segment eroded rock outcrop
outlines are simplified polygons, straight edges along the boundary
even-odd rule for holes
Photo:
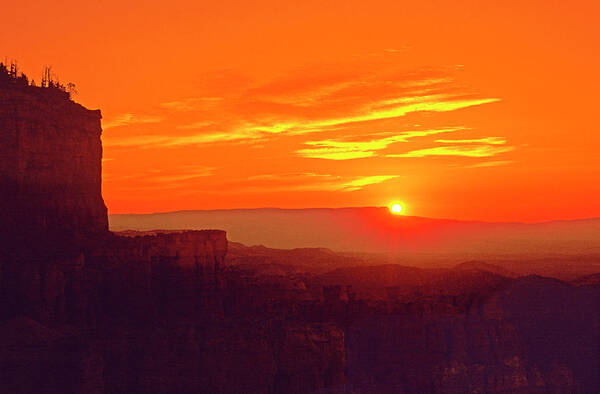
[[[0,86],[0,191],[0,215],[2,219],[0,229],[2,236],[6,237],[43,235],[72,233],[87,234],[107,233],[108,229],[107,210],[101,195],[101,160],[102,156],[100,110],[89,110],[69,99],[67,94],[59,90],[27,86]]]

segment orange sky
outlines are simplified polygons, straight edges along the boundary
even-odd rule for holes
[[[596,131],[600,60],[597,2],[519,1],[305,1],[296,3],[279,1],[36,1],[7,2],[3,7],[0,55],[17,59],[24,70],[37,80],[44,64],[52,65],[61,78],[78,84],[77,100],[89,108],[102,109],[104,134],[103,193],[110,213],[274,206],[295,207],[382,206],[395,199],[405,202],[407,215],[465,219],[524,221],[600,216],[600,134]]]

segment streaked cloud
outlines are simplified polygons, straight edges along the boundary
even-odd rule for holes
[[[465,139],[455,140],[439,139],[434,142],[442,143],[457,144],[455,143],[466,144],[485,144],[498,145],[502,145],[506,143],[506,139],[501,137],[484,137],[486,138],[474,139]]]
[[[354,159],[371,157],[375,156],[375,152],[371,151],[351,150],[352,149],[329,147],[323,147],[325,148],[306,149],[298,150],[297,153],[302,157],[311,158],[315,158],[333,160],[347,160]]]
[[[148,115],[142,115],[131,113],[126,113],[117,116],[108,121],[102,122],[102,126],[104,130],[116,127],[125,126],[136,124],[158,123],[163,120],[161,117]]]
[[[343,126],[363,122],[377,121],[401,117],[414,112],[446,112],[500,101],[496,98],[475,99],[459,98],[453,95],[425,95],[427,96],[406,97],[370,103],[359,109],[357,114],[343,117],[334,117],[317,120],[292,121],[267,123],[248,127],[249,131],[255,132],[300,134],[324,131],[332,127]]]
[[[508,165],[514,163],[514,161],[510,160],[505,160],[501,161],[490,161],[482,162],[466,166],[461,167],[463,168],[479,168],[492,167]]]
[[[313,106],[335,93],[339,92],[346,88],[353,86],[356,82],[348,81],[342,81],[344,82],[335,83],[306,91],[286,93],[282,92],[281,93],[269,96],[262,96],[275,103],[295,105],[301,107],[308,107]]]
[[[328,179],[334,176],[327,174],[320,174],[308,172],[291,172],[293,173],[273,174],[261,174],[248,177],[246,179],[250,181],[269,181],[294,180],[311,178],[316,179],[314,178]]]
[[[150,177],[149,176],[149,180],[153,182],[162,183],[178,182],[183,181],[199,178],[206,177],[213,175],[215,169],[212,167],[188,167],[190,168],[185,168],[178,173],[161,174]]]
[[[307,73],[303,71],[297,75],[252,86],[246,83],[240,86],[239,92],[229,91],[221,97],[209,96],[168,101],[160,105],[163,111],[167,110],[175,118],[183,116],[174,113],[200,111],[203,118],[194,121],[193,114],[186,115],[187,123],[166,123],[171,130],[161,136],[154,135],[131,138],[119,135],[123,142],[113,141],[111,146],[134,146],[136,142],[143,146],[154,145],[179,146],[220,142],[238,142],[242,140],[271,139],[273,135],[299,135],[313,133],[337,131],[342,135],[355,126],[379,122],[401,117],[420,112],[448,112],[498,102],[499,98],[479,97],[475,94],[462,92],[451,76],[445,72],[424,70],[415,72],[378,75],[368,72],[341,72],[337,70],[324,73]],[[318,151],[303,150],[298,153],[307,157],[320,157],[329,159],[371,157],[377,149],[352,149],[347,146],[314,145]],[[105,128],[161,121],[160,117],[125,114],[106,123]],[[208,128],[214,131],[189,135],[185,131]]]
[[[358,178],[344,183],[342,185],[342,190],[347,191],[353,191],[362,189],[364,187],[369,185],[381,183],[391,179],[397,178],[399,176],[381,175],[375,176],[370,176]]]
[[[494,156],[498,154],[514,150],[514,147],[508,146],[480,145],[455,145],[453,146],[446,146],[436,147],[414,150],[406,153],[398,154],[389,154],[385,157],[415,157],[438,156],[453,156],[476,157],[487,157]]]
[[[449,128],[426,130],[415,130],[402,132],[390,136],[358,141],[336,140],[306,141],[305,145],[316,147],[297,150],[296,152],[300,157],[327,159],[332,160],[346,160],[360,158],[372,157],[376,155],[376,151],[386,149],[389,145],[399,142],[406,142],[408,139],[443,133],[452,132],[465,129],[463,127],[453,127]]]
[[[456,145],[433,147],[415,150],[406,153],[396,154],[389,154],[385,157],[415,157],[438,156],[453,156],[476,157],[487,157],[494,156],[498,154],[514,150],[514,146],[499,146],[506,144],[506,139],[499,137],[486,137],[477,139],[457,139],[455,140],[439,139],[434,142],[446,144],[450,143]]]
[[[162,103],[161,107],[172,110],[184,112],[201,110],[216,104],[224,99],[221,97],[199,97],[197,98],[190,98],[182,100]]]
[[[194,194],[231,195],[283,193],[334,193],[340,195],[390,189],[386,184],[395,184],[403,176],[392,173],[381,163],[370,162],[376,157],[406,157],[459,156],[487,158],[513,149],[503,137],[472,137],[465,132],[474,132],[467,126],[444,126],[447,118],[435,115],[455,111],[473,111],[477,107],[498,102],[499,98],[484,96],[468,91],[447,73],[428,70],[405,73],[400,72],[375,75],[368,69],[345,72],[336,69],[328,73],[309,71],[271,81],[234,83],[218,83],[214,91],[199,91],[198,97],[168,100],[146,114],[126,113],[104,121],[104,129],[116,128],[102,137],[107,152],[121,163],[124,156],[137,154],[150,159],[154,169],[145,169],[136,164],[121,173],[110,162],[105,165],[104,179],[108,188],[155,193],[163,190],[168,200],[171,192],[195,202]],[[219,170],[219,176],[215,176],[216,168],[203,166],[181,166],[182,162],[214,164]],[[503,165],[501,161],[482,161],[473,167],[487,167]],[[238,155],[247,155],[247,162],[260,163],[240,166],[236,162]],[[197,155],[195,148],[212,145]],[[264,163],[272,174],[260,174],[265,168]],[[241,143],[257,149],[243,149]],[[363,159],[344,163],[334,163],[352,159]],[[322,159],[326,161],[304,160],[300,158]],[[341,175],[339,165],[347,165]],[[297,172],[284,172],[291,168],[298,168]],[[138,149],[155,149],[144,153]]]
[[[235,132],[229,131],[231,132],[211,132],[207,133],[184,136],[170,137],[161,145],[169,147],[176,146],[196,145],[200,144],[222,142],[227,142],[243,140],[253,140],[262,138],[263,136],[257,133],[239,131]]]
[[[210,143],[227,142],[259,139],[263,136],[254,132],[254,134],[241,132],[208,132],[196,134],[179,136],[161,135],[145,135],[128,137],[114,138],[104,138],[104,145],[108,147],[130,147],[135,146],[143,148],[164,147],[173,147],[195,145]]]
[[[114,175],[109,172],[104,174],[104,179],[106,182],[127,181],[135,185],[136,189],[152,189],[170,187],[175,187],[183,182],[194,179],[208,177],[214,175],[215,167],[196,165],[186,165],[184,166],[178,166],[174,168],[153,168],[145,169],[141,172],[118,175]]]
[[[397,175],[379,175],[357,176],[340,176],[328,174],[306,173],[285,173],[283,174],[265,174],[248,177],[233,184],[228,184],[228,189],[246,192],[273,192],[296,191],[330,191],[351,192],[361,190],[369,186],[382,183],[400,177]]]

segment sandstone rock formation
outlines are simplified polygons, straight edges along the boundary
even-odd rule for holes
[[[2,219],[0,231],[4,237],[18,235],[31,237],[35,234],[46,237],[52,234],[78,233],[93,234],[108,232],[107,210],[101,195],[101,160],[102,156],[100,110],[88,110],[72,101],[61,91],[30,86],[18,87],[2,86],[0,90],[0,191],[0,215]]]

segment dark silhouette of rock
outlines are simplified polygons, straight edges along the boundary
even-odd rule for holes
[[[5,322],[0,327],[0,393],[90,393],[99,394],[105,392],[103,373],[104,369],[104,362],[101,351],[85,337],[78,335],[71,335],[47,328],[33,320],[26,317],[20,316]]]
[[[507,277],[515,277],[519,275],[503,267],[494,264],[490,264],[482,261],[468,261],[463,263],[462,263],[455,266],[454,269],[459,270],[475,270],[488,271],[500,275]]]
[[[3,237],[24,237],[75,234],[93,234],[106,233],[108,229],[107,211],[101,195],[101,160],[102,156],[100,112],[88,110],[68,99],[68,95],[61,91],[28,86],[22,87],[4,87],[0,88],[0,191],[0,215],[3,219],[0,226],[0,232]]]

